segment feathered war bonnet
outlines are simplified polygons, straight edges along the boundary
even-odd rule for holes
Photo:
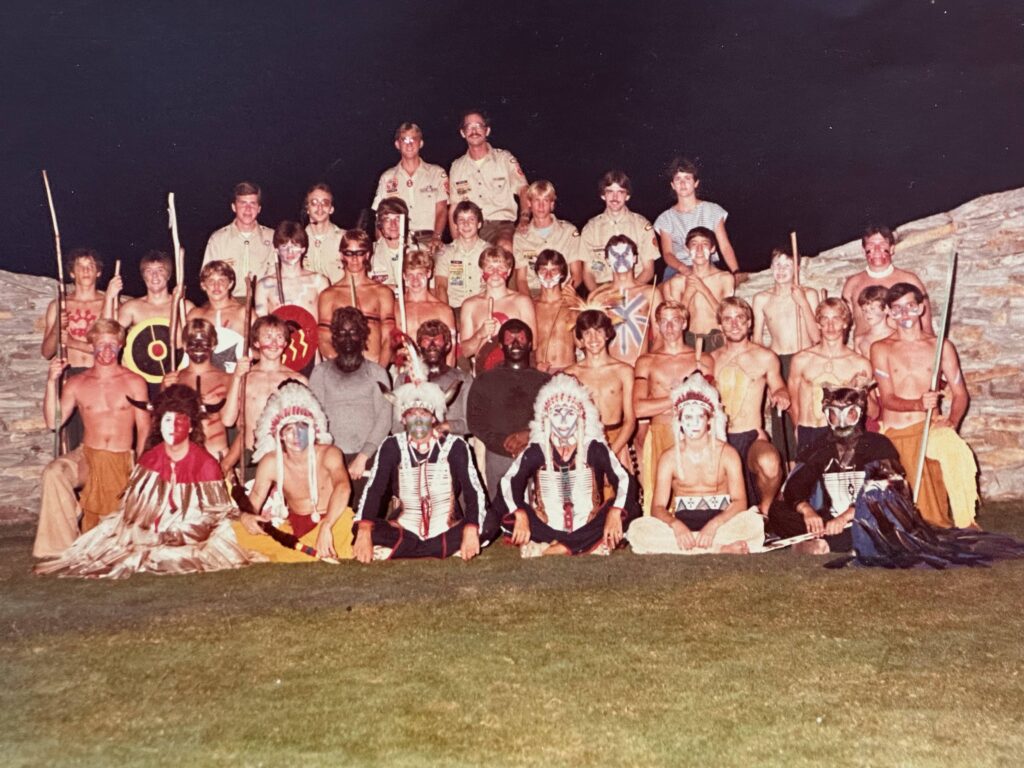
[[[399,418],[411,409],[420,408],[432,413],[438,423],[445,421],[448,402],[447,393],[436,384],[429,381],[427,368],[415,344],[408,342],[405,347],[408,355],[407,383],[401,385],[385,396],[392,404]]]
[[[277,489],[271,504],[271,516],[274,523],[279,524],[288,516],[283,497],[284,472],[281,430],[290,424],[306,425],[313,435],[308,452],[308,478],[310,498],[314,511],[311,517],[314,523],[319,522],[318,501],[318,487],[316,471],[317,459],[313,444],[333,444],[333,439],[328,430],[326,416],[320,403],[307,386],[296,381],[290,380],[283,383],[270,397],[257,423],[255,433],[256,444],[252,459],[255,463],[271,452],[276,453],[276,469]]]
[[[714,437],[721,441],[726,441],[727,416],[721,403],[719,392],[699,370],[690,374],[676,387],[670,393],[676,423],[673,431],[677,465],[681,465],[680,443],[682,412],[686,406],[698,406],[708,414],[709,430]]]
[[[590,393],[577,378],[568,374],[560,373],[551,378],[539,391],[534,404],[534,418],[530,423],[530,442],[535,443],[542,448],[546,460],[550,465],[551,455],[551,425],[550,412],[557,404],[570,404],[577,409],[579,416],[577,424],[577,447],[582,451],[593,440],[605,442],[604,432],[599,413]]]

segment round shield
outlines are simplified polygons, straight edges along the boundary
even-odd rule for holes
[[[170,332],[168,319],[156,317],[145,320],[134,325],[128,330],[122,362],[126,368],[139,374],[150,384],[159,384],[164,376],[172,370],[170,363]]]
[[[309,311],[302,307],[292,304],[285,304],[274,309],[272,314],[286,321],[292,328],[290,343],[282,357],[282,362],[291,369],[298,372],[302,372],[312,363],[317,349],[318,335],[317,320]]]

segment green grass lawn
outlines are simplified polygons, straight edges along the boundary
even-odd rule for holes
[[[1001,563],[992,569],[896,572],[868,569],[824,570],[823,559],[783,552],[759,557],[638,557],[622,551],[609,558],[520,560],[514,550],[498,544],[476,561],[270,566],[200,576],[138,577],[116,583],[31,576],[31,529],[0,527],[0,765],[422,766],[426,765],[1021,766],[1024,756],[1024,562]],[[1022,505],[990,505],[981,520],[986,527],[1024,537]]]

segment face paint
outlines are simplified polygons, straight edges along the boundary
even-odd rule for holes
[[[432,335],[422,334],[419,339],[420,350],[424,360],[429,366],[435,366],[440,364],[444,359],[448,351],[444,336],[440,334],[436,335]]]
[[[924,306],[916,303],[909,303],[907,304],[894,304],[890,306],[889,311],[891,315],[900,327],[906,329],[910,329],[916,326],[920,317],[924,311]]]
[[[850,404],[845,406],[829,405],[824,407],[824,412],[829,425],[833,432],[840,437],[847,437],[858,427],[863,411],[859,404]]]
[[[487,264],[482,271],[482,275],[485,281],[490,282],[490,281],[499,279],[503,282],[507,281],[510,274],[509,270],[503,265]]]
[[[556,269],[549,270],[543,269],[538,272],[538,280],[541,286],[546,289],[554,288],[559,286],[563,280],[560,270]]]
[[[709,415],[706,409],[702,405],[695,403],[687,403],[682,405],[680,410],[679,427],[682,435],[688,439],[697,439],[707,434],[709,419]]]
[[[624,243],[620,243],[608,249],[606,253],[606,258],[613,271],[619,273],[624,273],[632,271],[636,262],[636,255],[628,244]]]
[[[301,451],[305,450],[310,444],[310,428],[308,424],[297,423],[285,426],[281,431],[281,435],[287,447],[294,450]]]
[[[211,340],[204,334],[195,334],[187,337],[185,344],[185,349],[191,361],[199,363],[205,362],[209,359],[212,348]]]
[[[161,419],[160,426],[161,437],[166,444],[170,446],[177,446],[187,439],[191,430],[191,424],[189,418],[184,414],[169,411],[164,413]]]
[[[549,415],[552,433],[562,442],[568,442],[574,437],[580,417],[580,407],[571,403],[558,403],[551,408]]]
[[[94,357],[96,362],[102,365],[111,365],[116,363],[120,347],[116,342],[108,341],[99,341],[93,346]]]
[[[434,424],[433,415],[423,409],[417,408],[406,412],[402,419],[410,439],[417,441],[422,441],[428,438],[432,431]]]

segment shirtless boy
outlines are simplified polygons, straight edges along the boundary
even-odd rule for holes
[[[328,288],[329,284],[325,275],[304,268],[304,258],[308,248],[308,237],[304,228],[296,221],[282,221],[274,231],[273,242],[280,267],[280,284],[275,270],[257,281],[255,292],[255,311],[258,316],[268,315],[284,304],[296,305],[308,311],[312,317],[317,317],[317,303],[320,293]]]
[[[800,285],[794,273],[795,264],[791,254],[777,248],[772,251],[771,269],[774,282],[772,287],[754,295],[752,302],[754,317],[753,341],[765,345],[764,334],[766,329],[770,337],[769,348],[779,357],[783,379],[788,379],[791,364],[794,354],[818,342],[820,337],[814,313],[819,301],[817,289]],[[787,461],[795,459],[797,447],[794,425],[788,413],[771,412],[772,442]]]
[[[927,292],[922,282],[914,273],[896,267],[893,263],[896,247],[895,235],[889,227],[872,225],[865,229],[861,239],[866,261],[866,269],[846,279],[842,289],[842,297],[853,310],[855,336],[867,332],[867,323],[856,300],[862,290],[870,285],[881,285],[887,289],[902,281],[913,285],[927,298]],[[930,306],[926,299],[922,319],[922,326],[931,334],[932,328]]]
[[[574,335],[574,323],[579,310],[574,307],[576,297],[569,274],[569,267],[563,255],[556,250],[544,249],[537,255],[534,266],[541,292],[534,302],[537,326],[536,365],[538,369],[552,374],[562,371],[576,362]]]
[[[613,357],[632,366],[640,355],[652,347],[652,329],[648,328],[649,319],[662,298],[656,287],[641,283],[633,273],[638,257],[637,243],[625,235],[615,235],[608,240],[605,249],[606,262],[611,274],[611,281],[594,290],[589,299],[591,304],[604,307],[616,327],[616,336],[609,350]]]
[[[601,310],[591,309],[580,313],[576,320],[573,332],[577,345],[583,352],[583,359],[567,368],[565,372],[577,378],[590,393],[599,413],[609,447],[623,465],[628,467],[634,465],[629,456],[628,447],[636,428],[633,400],[634,377],[632,367],[613,358],[607,350],[615,333],[610,319]]]
[[[923,475],[917,505],[926,521],[940,527],[967,527],[974,524],[978,496],[976,480],[977,468],[973,453],[957,432],[969,404],[969,396],[955,347],[948,339],[944,340],[939,369],[950,394],[948,413],[942,414],[942,392],[931,389],[937,339],[922,324],[928,306],[925,295],[912,283],[897,283],[887,291],[887,314],[896,325],[895,334],[871,345],[871,361],[877,381],[882,410],[883,434],[892,441],[907,472],[915,475],[927,410],[933,410]],[[913,485],[916,478],[912,474],[907,480]]]
[[[183,331],[183,345],[189,360],[188,366],[164,375],[161,387],[165,389],[175,384],[183,384],[200,392],[204,405],[215,405],[225,400],[232,380],[231,376],[213,364],[212,354],[217,345],[217,331],[208,320],[196,318],[187,322]],[[227,433],[219,411],[210,410],[201,422],[207,451],[219,461],[224,459],[229,449]]]
[[[423,323],[432,320],[437,320],[443,323],[454,336],[456,329],[455,319],[453,309],[436,297],[428,288],[433,269],[433,260],[427,251],[408,249],[404,261],[403,276],[405,288],[405,308],[408,337],[415,339],[418,335],[418,330]],[[454,365],[455,360],[454,349],[449,349],[449,364]]]
[[[872,378],[870,361],[846,346],[847,335],[852,321],[851,311],[843,300],[832,297],[821,302],[815,312],[816,325],[821,340],[813,346],[794,355],[787,380],[790,398],[794,406],[793,414],[797,427],[797,445],[800,451],[831,432],[822,404],[823,387],[841,386],[859,388],[867,384]]]
[[[274,562],[313,562],[309,556],[283,547],[272,540],[258,525],[258,520],[268,521],[316,550],[321,557],[351,558],[351,530],[353,515],[348,507],[351,491],[351,484],[342,453],[333,443],[322,407],[307,387],[296,382],[288,382],[272,395],[257,427],[258,442],[256,451],[257,469],[249,499],[257,514],[244,513],[234,527],[240,545],[245,549],[258,551]]]
[[[790,406],[790,397],[781,373],[779,360],[772,351],[750,340],[753,315],[750,305],[737,297],[726,297],[720,304],[717,318],[725,338],[725,345],[712,353],[716,382],[729,422],[727,440],[739,453],[743,464],[748,500],[757,505],[765,517],[782,483],[783,473],[779,453],[767,438],[763,428],[763,405],[766,386],[771,407],[786,411]]]
[[[239,412],[243,404],[242,382],[244,381],[245,434],[243,445],[247,452],[255,448],[254,437],[257,421],[271,396],[284,381],[292,379],[308,385],[307,378],[285,366],[281,359],[290,342],[291,328],[285,321],[273,315],[268,315],[258,319],[253,326],[253,345],[259,354],[259,360],[254,364],[248,356],[239,360],[232,378],[222,416],[225,425],[232,426],[236,423]]]
[[[477,355],[488,341],[492,341],[503,323],[512,318],[521,320],[529,327],[532,335],[536,336],[536,318],[533,303],[527,295],[511,290],[508,285],[514,266],[514,258],[510,252],[499,246],[490,246],[482,252],[478,263],[484,280],[484,292],[464,300],[460,317],[460,338],[463,356],[470,357]],[[477,359],[477,372],[483,372],[502,360],[499,346],[488,344],[484,360]]]
[[[120,495],[126,486],[133,463],[132,449],[140,456],[149,431],[149,414],[132,406],[127,397],[142,401],[147,399],[146,383],[142,377],[121,366],[117,360],[125,338],[122,327],[112,319],[95,320],[85,336],[91,346],[94,361],[91,367],[67,380],[59,397],[61,419],[64,423],[76,411],[81,414],[84,430],[83,444],[78,448],[50,462],[43,471],[39,520],[33,551],[34,557],[55,557],[69,547],[80,532],[78,515],[81,510],[81,533],[97,525],[101,517],[114,513],[118,508]],[[44,394],[43,412],[46,425],[51,430],[61,427],[56,422],[57,381],[67,366],[67,361],[56,358],[51,362]],[[75,491],[82,488],[81,498],[76,500]]]
[[[163,318],[170,324],[173,302],[178,295],[178,291],[171,292],[168,287],[173,267],[172,257],[165,252],[150,250],[141,257],[139,267],[147,292],[145,296],[127,300],[118,307],[117,303],[123,286],[122,278],[118,275],[113,276],[108,284],[107,299],[110,309],[110,316],[116,313],[117,320],[125,329],[152,318]],[[187,298],[184,303],[186,314],[196,307]]]
[[[664,299],[679,301],[689,312],[689,325],[683,341],[696,349],[698,339],[702,339],[701,350],[710,352],[720,347],[724,342],[716,317],[717,310],[722,299],[733,295],[735,288],[735,278],[733,274],[720,269],[712,264],[712,254],[718,250],[714,232],[704,227],[695,227],[686,234],[685,243],[692,261],[690,271],[673,276],[661,288]]]
[[[208,300],[206,304],[192,309],[186,316],[187,321],[203,319],[211,323],[217,331],[217,343],[211,359],[214,365],[231,374],[238,359],[244,354],[245,320],[245,305],[231,294],[235,284],[235,271],[224,261],[210,261],[200,270],[200,286],[207,296]]]
[[[395,298],[392,290],[377,283],[368,276],[367,271],[371,247],[369,235],[361,230],[352,229],[346,232],[341,241],[341,254],[346,276],[322,292],[318,301],[319,349],[323,359],[333,359],[336,353],[331,342],[330,324],[336,309],[349,306],[359,309],[369,323],[370,335],[364,354],[366,358],[386,368],[390,361],[391,353],[390,335],[395,323]]]
[[[102,262],[94,249],[77,248],[70,251],[66,259],[66,270],[72,279],[74,290],[64,298],[61,315],[58,319],[57,300],[50,301],[45,314],[45,328],[41,349],[43,359],[52,359],[57,353],[59,327],[65,355],[68,363],[67,374],[72,375],[83,372],[93,365],[92,345],[86,340],[87,333],[94,322],[105,314],[105,294],[97,289],[97,281],[102,271]],[[66,423],[64,429],[69,451],[78,447],[82,443],[83,429],[80,413],[76,412]]]
[[[863,289],[857,297],[857,304],[867,327],[865,332],[856,336],[854,340],[854,348],[858,353],[866,358],[870,358],[870,349],[872,344],[893,335],[893,328],[888,324],[885,303],[888,289],[879,285],[872,285]]]
[[[694,350],[684,344],[683,337],[689,317],[687,310],[681,303],[671,300],[660,304],[655,312],[655,320],[659,328],[662,344],[656,351],[640,356],[635,367],[633,394],[635,415],[639,419],[650,419],[649,437],[644,440],[643,459],[643,479],[645,507],[653,496],[655,478],[654,473],[661,455],[674,444],[675,417],[672,410],[671,391],[697,369],[709,377],[714,369],[714,361],[709,353],[703,352],[699,361]]]
[[[737,451],[724,440],[725,420],[718,394],[700,373],[695,372],[671,392],[675,448],[665,452],[659,460],[651,516],[633,521],[626,535],[637,554],[690,554],[713,553],[745,554],[763,544],[764,524],[754,507],[748,509],[741,460]]]

